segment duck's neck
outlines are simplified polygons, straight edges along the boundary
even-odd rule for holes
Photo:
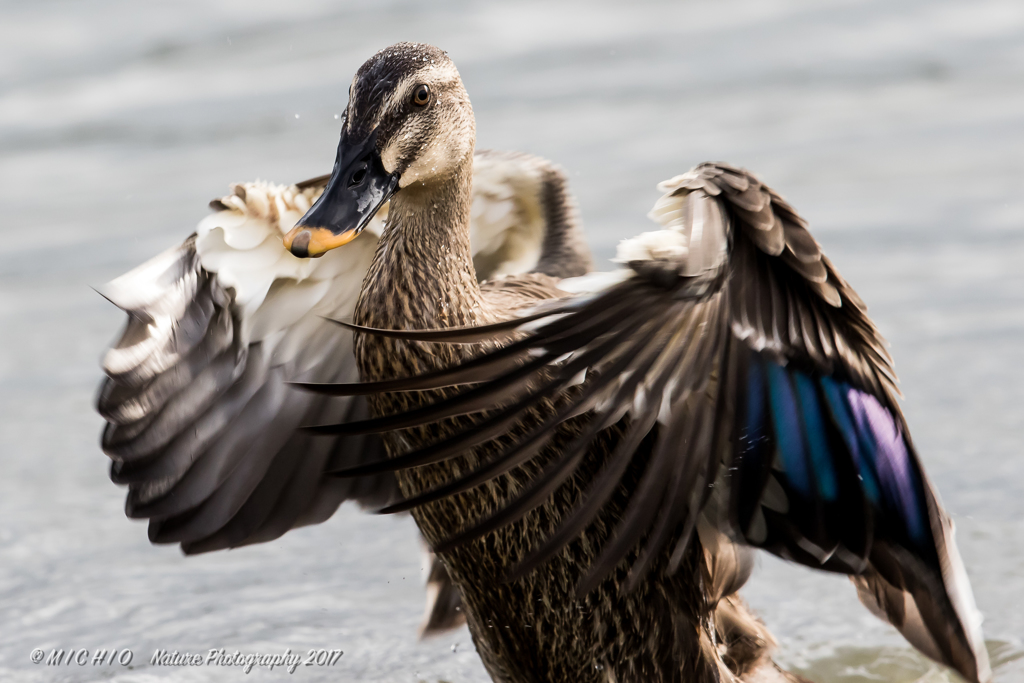
[[[355,321],[361,325],[397,329],[420,329],[469,325],[480,323],[482,300],[472,260],[469,225],[472,194],[472,155],[449,176],[429,183],[415,182],[399,191],[392,199],[387,220],[371,266],[366,275],[355,313]]]

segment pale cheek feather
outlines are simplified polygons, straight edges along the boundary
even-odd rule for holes
[[[463,156],[462,145],[455,146],[445,137],[432,136],[429,144],[420,148],[417,154],[402,173],[400,181],[400,187],[405,188],[417,182],[425,182],[436,177],[446,175],[452,171]],[[412,129],[410,139],[417,137],[418,129]]]
[[[386,172],[390,174],[395,172],[399,165],[400,154],[399,149],[399,145],[396,140],[392,140],[383,151],[381,155],[381,162]]]

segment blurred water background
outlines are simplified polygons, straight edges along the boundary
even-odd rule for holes
[[[923,459],[954,519],[1001,683],[1024,681],[1024,214],[1024,4],[1017,0],[727,0],[720,2],[398,2],[215,0],[140,3],[118,0],[0,0],[0,679],[7,681],[248,681],[240,670],[150,667],[152,650],[274,652],[340,647],[346,653],[334,667],[249,673],[261,681],[486,681],[466,630],[418,644],[423,575],[412,521],[365,516],[346,506],[327,524],[290,533],[272,544],[186,559],[174,548],[149,546],[144,525],[123,518],[123,492],[107,480],[107,460],[97,446],[101,422],[91,407],[101,353],[122,324],[122,314],[90,289],[183,239],[231,181],[261,178],[290,183],[330,170],[350,76],[373,51],[399,40],[426,41],[447,49],[459,67],[477,112],[478,146],[524,150],[554,159],[569,171],[593,245],[606,259],[619,239],[644,229],[657,182],[704,160],[727,160],[753,169],[795,204],[890,340],[907,398],[904,406]],[[745,593],[780,639],[779,660],[823,683],[953,681],[860,607],[847,581],[765,559]],[[134,666],[33,666],[28,654],[34,648],[132,648]]]

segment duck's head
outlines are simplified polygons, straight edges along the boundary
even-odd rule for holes
[[[391,195],[411,186],[428,187],[451,178],[459,167],[472,161],[475,138],[475,124],[471,104],[453,62],[438,48],[424,44],[398,43],[379,52],[361,66],[351,84],[337,155],[332,174],[322,195],[284,238],[284,246],[298,257],[317,256],[354,239]]]

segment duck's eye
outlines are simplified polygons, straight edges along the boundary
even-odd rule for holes
[[[428,86],[424,84],[420,84],[414,89],[412,97],[412,102],[415,106],[422,107],[426,106],[430,100],[430,92]]]

